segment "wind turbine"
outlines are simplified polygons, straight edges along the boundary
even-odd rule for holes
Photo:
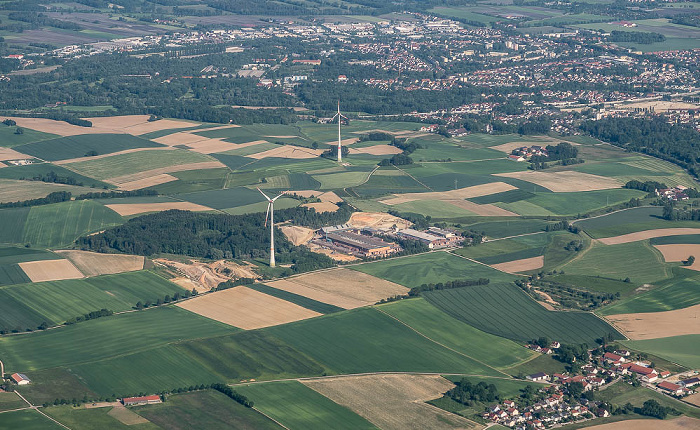
[[[276,197],[271,199],[263,192],[258,188],[257,188],[259,192],[263,195],[268,202],[267,212],[265,219],[265,227],[267,226],[268,216],[270,221],[270,267],[275,267],[274,242],[274,223],[273,218],[274,206],[274,202],[280,197],[289,191],[284,191]]]
[[[339,106],[339,99],[338,101],[338,105],[337,112],[331,120],[331,121],[335,120],[336,116],[338,119],[338,146],[337,148],[338,152],[337,159],[338,163],[342,163],[342,156],[341,133],[341,123],[343,118],[348,119],[348,118],[341,114]]]

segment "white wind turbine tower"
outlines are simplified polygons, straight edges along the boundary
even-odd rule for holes
[[[339,106],[339,99],[338,102],[338,107],[336,115],[331,119],[331,121],[335,120],[336,116],[338,119],[338,149],[337,147],[338,152],[337,159],[338,163],[342,163],[342,156],[341,133],[341,123],[343,118],[348,119],[348,118],[341,114]]]
[[[269,215],[270,227],[270,267],[275,267],[274,241],[274,223],[273,218],[274,206],[274,202],[280,197],[289,191],[284,191],[276,197],[271,199],[263,192],[258,188],[257,188],[259,192],[263,195],[268,202],[267,212],[265,219],[265,226],[267,226],[268,217]]]

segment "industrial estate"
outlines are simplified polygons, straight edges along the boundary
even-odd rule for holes
[[[183,429],[593,429],[597,430],[700,429],[700,121],[700,15],[693,2],[635,1],[399,1],[79,0],[0,2],[0,430]]]

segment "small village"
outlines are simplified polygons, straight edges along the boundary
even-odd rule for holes
[[[673,375],[670,371],[656,369],[650,361],[636,359],[629,350],[616,350],[599,355],[603,350],[612,348],[597,348],[588,352],[588,359],[585,364],[573,357],[574,368],[579,370],[568,373],[557,373],[549,374],[541,372],[525,376],[526,380],[544,385],[539,390],[540,400],[530,404],[508,400],[489,406],[482,416],[485,420],[517,430],[539,429],[557,427],[568,423],[612,416],[611,405],[595,400],[595,392],[602,390],[613,384],[640,384],[647,388],[675,398],[681,398],[695,393],[700,383],[700,372],[692,371]],[[562,346],[559,342],[554,341],[543,347],[539,341],[525,346],[531,350],[546,355],[556,354]]]

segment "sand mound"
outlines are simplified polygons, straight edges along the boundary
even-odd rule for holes
[[[281,226],[280,229],[287,238],[289,240],[296,246],[302,245],[308,243],[312,239],[314,234],[314,230],[308,228],[297,226]]]
[[[384,228],[391,228],[395,225],[401,229],[409,228],[413,223],[386,213],[377,212],[379,213],[367,212],[354,212],[351,217],[348,223],[353,226],[359,228],[365,227]]]
[[[314,317],[322,315],[297,305],[243,286],[239,286],[227,290],[211,293],[179,303],[177,306],[206,317],[243,329],[248,330],[272,326]]]
[[[620,188],[622,184],[615,179],[596,175],[572,171],[547,172],[539,171],[527,171],[521,172],[499,173],[494,175],[497,176],[514,178],[537,184],[554,192],[574,192],[600,190]]]
[[[619,328],[623,330],[630,339],[635,340],[651,339],[691,334],[700,334],[700,324],[697,318],[700,313],[700,304],[686,308],[670,311],[660,312],[623,314],[606,316],[606,319],[610,320]]]
[[[319,213],[330,212],[334,212],[338,210],[338,206],[333,203],[327,202],[320,202],[316,203],[307,203],[300,206],[316,209],[314,210]]]

